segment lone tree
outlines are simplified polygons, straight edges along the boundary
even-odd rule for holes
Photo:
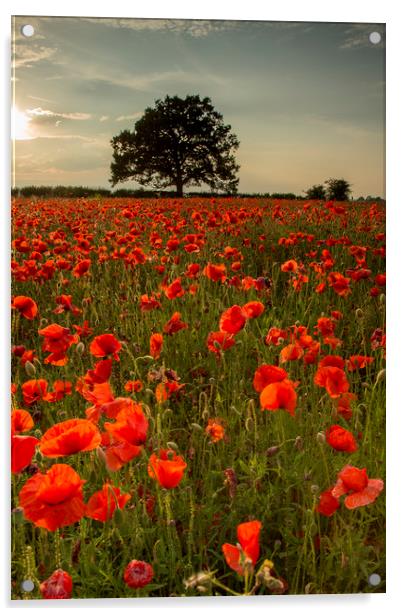
[[[176,186],[177,196],[182,197],[184,186],[207,184],[214,190],[220,190],[230,193],[236,193],[239,180],[236,175],[240,167],[235,162],[234,151],[240,146],[236,136],[232,134],[230,125],[224,125],[222,115],[214,109],[209,98],[200,99],[199,95],[190,95],[183,99],[176,96],[168,96],[163,100],[156,100],[154,108],[147,108],[142,116],[135,124],[133,132],[125,130],[111,140],[113,151],[113,158],[110,181],[112,185],[132,179],[143,185],[150,185],[157,189]]]
[[[349,200],[351,192],[351,187],[350,183],[343,179],[339,179],[329,178],[325,183],[327,186],[327,196],[328,200],[341,201],[345,201]]]
[[[314,185],[306,191],[305,190],[307,199],[309,199],[314,200],[314,199],[318,200],[318,199],[322,200],[326,198],[326,193],[324,185],[320,184],[321,185]]]

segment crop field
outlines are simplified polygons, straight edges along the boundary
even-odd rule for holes
[[[99,199],[14,199],[12,206],[12,360],[11,459],[12,467],[12,599],[25,599],[348,593],[385,592],[385,208],[383,203],[272,200],[263,198]]]

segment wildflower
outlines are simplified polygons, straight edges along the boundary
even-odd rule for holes
[[[215,265],[210,263],[209,262],[205,268],[204,267],[203,274],[211,280],[215,282],[224,282],[226,279],[226,266],[223,264],[219,264]]]
[[[356,442],[352,433],[338,425],[332,425],[326,432],[326,440],[329,445],[334,449],[338,451],[345,451],[351,453],[357,450],[357,446]]]
[[[337,498],[345,494],[347,495],[344,501],[345,506],[349,509],[352,509],[369,504],[375,501],[383,489],[384,485],[382,479],[368,479],[366,468],[360,469],[347,464],[339,473],[337,482],[332,490],[332,495]]]
[[[151,335],[150,340],[150,354],[154,359],[158,359],[160,356],[163,345],[163,335],[159,333],[155,333]]]
[[[256,519],[255,521],[243,523],[237,526],[237,537],[240,544],[235,546],[227,543],[222,545],[222,549],[227,565],[243,577],[248,560],[249,566],[254,567],[259,557],[259,537],[262,523]]]
[[[251,318],[256,318],[258,317],[264,312],[265,308],[263,304],[261,302],[257,301],[250,301],[242,306],[243,313],[245,313],[246,317],[246,318],[250,319]]]
[[[43,599],[70,599],[72,595],[73,582],[71,576],[66,572],[61,569],[56,569],[49,578],[40,584],[40,591]]]
[[[18,434],[22,432],[26,432],[32,429],[34,425],[34,422],[29,412],[22,409],[14,409],[11,415],[11,434]]]
[[[17,296],[13,298],[12,304],[12,308],[18,310],[22,316],[29,320],[33,320],[36,316],[38,312],[38,308],[36,302],[32,298],[25,296]]]
[[[172,316],[170,320],[166,323],[163,329],[163,332],[169,335],[171,335],[183,329],[187,329],[188,325],[181,320],[181,312],[175,312]]]
[[[160,486],[167,489],[171,489],[177,486],[181,481],[183,477],[184,471],[187,465],[183,458],[175,453],[175,451],[170,449],[161,449],[158,455],[154,453],[150,456],[148,467],[148,473],[150,477],[157,480]]]
[[[265,410],[277,411],[279,409],[283,409],[293,416],[294,416],[297,402],[297,395],[293,383],[287,379],[285,379],[279,382],[275,382],[268,385],[263,389],[260,395],[260,400],[261,408]]]
[[[103,485],[102,489],[94,493],[90,498],[87,504],[87,516],[98,521],[104,522],[112,518],[116,508],[122,509],[131,498],[130,494],[121,494],[119,488],[107,483]]]
[[[90,421],[86,419],[72,419],[55,424],[42,435],[39,447],[41,454],[47,457],[57,457],[69,455],[79,452],[89,451],[97,448],[100,444],[101,440],[101,436],[96,426]]]
[[[210,418],[208,421],[208,424],[205,430],[206,434],[210,437],[212,442],[215,443],[223,439],[225,434],[225,430],[220,419],[214,419]]]
[[[12,473],[19,473],[25,469],[29,464],[30,466],[37,445],[40,441],[38,439],[32,436],[12,435],[11,440],[11,469]]]
[[[207,339],[207,346],[209,350],[214,353],[219,357],[221,356],[221,352],[227,350],[235,344],[235,340],[234,336],[235,335],[220,331],[218,332],[209,332]]]
[[[282,368],[278,367],[274,365],[262,364],[255,372],[253,382],[253,387],[258,393],[262,392],[265,387],[273,383],[282,381],[288,377],[287,372]]]
[[[41,349],[45,352],[50,352],[49,356],[44,359],[45,363],[49,363],[58,366],[64,366],[68,360],[66,353],[69,347],[73,344],[79,341],[78,336],[70,334],[70,330],[57,324],[52,324],[40,330],[39,329],[39,334],[45,338]]]
[[[122,347],[121,343],[117,340],[113,334],[102,334],[102,335],[95,337],[91,343],[89,349],[91,354],[96,357],[105,357],[111,354],[114,360],[119,361],[119,357],[118,354]]]
[[[325,387],[331,398],[337,398],[342,394],[348,392],[349,388],[349,383],[343,370],[339,368],[331,366],[326,366],[324,367],[319,367],[314,379],[315,384],[321,387]]]
[[[222,313],[219,323],[219,330],[229,334],[235,334],[239,332],[244,326],[247,319],[246,314],[243,310],[239,305],[234,305]]]
[[[19,503],[22,508],[25,518],[31,521],[37,526],[53,531],[58,528],[72,524],[80,520],[86,514],[86,507],[83,500],[82,486],[85,482],[71,467],[65,464],[55,464],[44,474],[38,472],[29,479],[22,488],[19,495]]]
[[[316,507],[316,511],[321,514],[328,517],[332,516],[339,507],[340,506],[339,499],[332,495],[332,487],[325,491],[320,495],[320,499],[318,504]]]
[[[154,572],[152,567],[150,564],[143,561],[133,560],[126,566],[123,577],[124,581],[129,587],[134,589],[141,588],[145,586],[150,583],[153,578]]]

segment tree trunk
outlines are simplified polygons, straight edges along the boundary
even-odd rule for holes
[[[183,198],[183,183],[181,175],[178,175],[176,181],[176,189],[177,197],[181,198],[182,196]]]

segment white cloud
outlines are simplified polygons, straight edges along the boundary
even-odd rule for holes
[[[16,45],[15,48],[14,57],[12,66],[17,69],[22,67],[29,68],[34,64],[52,57],[57,50],[57,48],[36,45],[32,46],[20,45]]]
[[[205,37],[214,32],[219,32],[237,27],[239,22],[222,20],[190,20],[158,19],[137,19],[87,18],[83,18],[85,21],[99,25],[107,26],[115,28],[120,28],[136,30],[149,30],[157,32],[162,31],[185,33],[196,38]]]
[[[116,118],[116,121],[119,122],[127,120],[137,119],[138,118],[142,115],[140,112],[137,112],[130,115],[122,115]]]
[[[39,106],[38,108],[25,110],[25,112],[29,117],[34,118],[44,118],[49,119],[53,118],[57,119],[80,120],[78,121],[86,120],[91,118],[91,114],[85,113],[76,112],[72,113],[61,113],[43,109]]]
[[[109,116],[107,115],[102,115],[99,119],[100,122],[104,122],[108,120],[109,118]]]

